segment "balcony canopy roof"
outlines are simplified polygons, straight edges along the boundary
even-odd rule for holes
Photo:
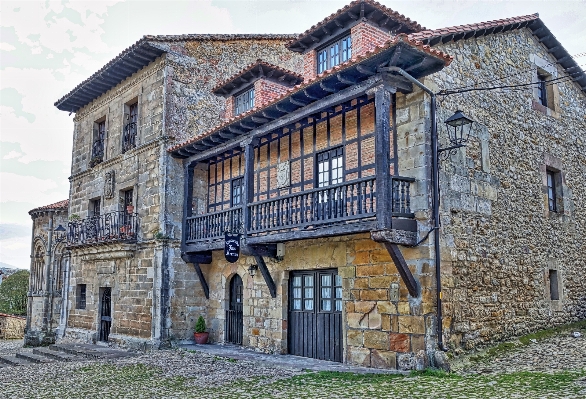
[[[420,78],[438,71],[450,64],[453,58],[440,51],[432,49],[402,34],[395,37],[382,46],[364,55],[356,57],[321,74],[315,78],[293,88],[287,93],[269,103],[259,104],[254,108],[236,117],[231,119],[208,132],[176,145],[169,149],[173,156],[179,158],[187,158],[193,155],[205,152],[217,146],[224,144],[229,145],[231,141],[234,147],[239,146],[239,140],[246,138],[248,134],[275,120],[317,101],[364,81],[377,73],[379,67],[394,66],[402,68],[416,78]],[[397,90],[405,92],[411,92],[411,84],[397,77]]]

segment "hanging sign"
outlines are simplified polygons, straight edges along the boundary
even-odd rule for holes
[[[226,260],[231,263],[235,263],[239,259],[240,247],[240,234],[233,235],[227,232],[225,234],[225,248],[224,252]]]

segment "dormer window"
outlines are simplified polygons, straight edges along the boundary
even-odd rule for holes
[[[349,35],[328,44],[322,48],[317,50],[317,73],[319,74],[334,67],[335,66],[347,61],[352,57],[352,40],[350,35]]]
[[[244,92],[234,97],[234,114],[235,116],[245,112],[253,108],[254,106],[254,96],[255,92],[254,88],[250,88]]]

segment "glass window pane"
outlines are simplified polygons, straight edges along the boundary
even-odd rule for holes
[[[294,288],[293,291],[293,297],[296,298],[300,298],[302,297],[302,293],[301,288]]]
[[[296,310],[301,310],[301,300],[299,299],[295,299],[293,302],[293,309]]]
[[[338,298],[342,298],[342,288],[340,287],[336,287],[335,292],[335,297]]]
[[[331,298],[332,293],[332,289],[330,288],[323,287],[321,291],[322,295],[322,298],[326,298],[327,299]]]
[[[295,276],[293,279],[293,286],[297,287],[301,286],[301,276]]]
[[[305,302],[305,309],[308,310],[313,310],[314,308],[313,300],[312,299],[310,300],[307,299],[303,302]]]
[[[322,275],[321,278],[321,282],[322,286],[331,286],[332,284],[331,279],[331,275],[327,274],[328,275]]]
[[[338,311],[342,311],[342,302],[341,300],[337,300],[335,301],[336,305],[336,309],[334,310]]]
[[[307,286],[313,286],[313,276],[309,275],[305,275],[307,276],[304,276],[304,285]]]
[[[313,288],[311,287],[309,288],[305,288],[305,290],[304,294],[305,298],[313,298]]]
[[[321,301],[322,305],[322,311],[330,311],[332,310],[331,306],[331,300],[323,300]]]
[[[335,275],[335,286],[341,286],[342,284],[342,280],[341,276],[337,275]]]

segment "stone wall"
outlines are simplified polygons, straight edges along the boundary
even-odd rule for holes
[[[583,228],[586,224],[586,195],[583,178],[586,174],[586,159],[584,135],[586,128],[586,97],[572,81],[560,80],[554,86],[558,96],[551,112],[532,106],[536,99],[536,92],[530,87],[513,90],[504,89],[457,94],[439,98],[440,138],[448,135],[441,121],[460,109],[477,121],[467,146],[442,163],[441,181],[442,261],[442,281],[444,285],[446,335],[453,346],[468,348],[586,317],[585,302],[586,289]],[[451,89],[478,83],[480,87],[529,83],[535,80],[537,68],[547,66],[555,76],[565,76],[565,71],[555,67],[555,61],[529,31],[525,29],[441,45],[437,48],[456,57],[449,67],[425,80],[426,84],[437,89]],[[545,170],[559,172],[558,212],[550,212],[548,208]],[[551,300],[549,270],[557,270],[560,300]]]
[[[0,314],[0,339],[22,339],[24,335],[26,323],[26,318],[3,314]]]

